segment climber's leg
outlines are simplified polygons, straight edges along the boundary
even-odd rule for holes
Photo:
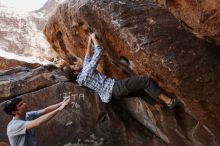
[[[114,86],[113,87],[113,96],[116,97],[125,97],[125,96],[134,92],[140,91],[142,90],[146,90],[149,94],[151,96],[155,99],[158,98],[161,92],[161,90],[159,86],[151,79],[147,77],[141,76],[135,76],[121,80],[118,80],[116,81]]]
[[[150,78],[143,76],[135,76],[121,80],[117,80],[114,85],[113,88],[112,96],[117,99],[125,97],[136,97],[138,96],[138,92],[141,92],[143,96],[139,96],[146,101],[146,97],[149,97],[144,95],[143,90],[144,90],[152,97],[156,100],[158,98],[163,101],[166,105],[172,105],[172,109],[174,104],[175,107],[177,100],[171,100],[171,99],[161,92],[161,88]],[[155,101],[154,104],[156,103]]]

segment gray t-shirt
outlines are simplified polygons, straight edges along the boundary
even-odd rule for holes
[[[34,128],[32,129],[27,130],[26,127],[26,126],[30,121],[35,119],[41,116],[42,111],[33,111],[31,112],[27,112],[26,115],[26,119],[22,120],[20,119],[16,119],[14,116],[13,118],[9,123],[7,127],[7,133],[11,146],[36,146],[37,141],[36,136],[36,130]]]

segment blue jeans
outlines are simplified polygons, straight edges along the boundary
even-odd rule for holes
[[[155,83],[155,81],[148,77],[144,76],[134,76],[120,80],[116,80],[115,84],[114,84],[112,93],[112,97],[116,99],[126,98],[133,97],[139,97],[148,103],[152,105],[154,105],[156,104],[156,100],[159,96],[161,92],[161,88]]]

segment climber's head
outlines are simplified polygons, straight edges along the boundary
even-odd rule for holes
[[[77,64],[72,64],[74,65],[67,65],[63,67],[63,71],[66,73],[67,77],[68,78],[73,81],[75,81],[76,80],[78,75],[80,72],[82,68],[83,67]]]
[[[70,67],[72,71],[72,72],[74,75],[78,75],[80,72],[82,68],[82,66],[77,64],[72,64],[74,65],[70,65]]]
[[[27,104],[24,102],[23,102],[21,98],[15,97],[17,98],[15,98],[5,101],[4,106],[4,110],[7,114],[12,115],[14,116],[18,114],[19,115],[25,115],[27,111],[28,107],[27,109]]]

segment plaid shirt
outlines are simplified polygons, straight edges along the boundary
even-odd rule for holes
[[[92,58],[89,55],[85,56],[83,68],[79,75],[77,76],[77,80],[76,80],[81,86],[85,86],[97,92],[101,98],[102,102],[108,103],[110,100],[112,96],[112,91],[115,80],[104,75],[97,71],[96,69],[101,57],[103,51],[101,47],[100,46],[96,46],[94,50],[94,54]]]

